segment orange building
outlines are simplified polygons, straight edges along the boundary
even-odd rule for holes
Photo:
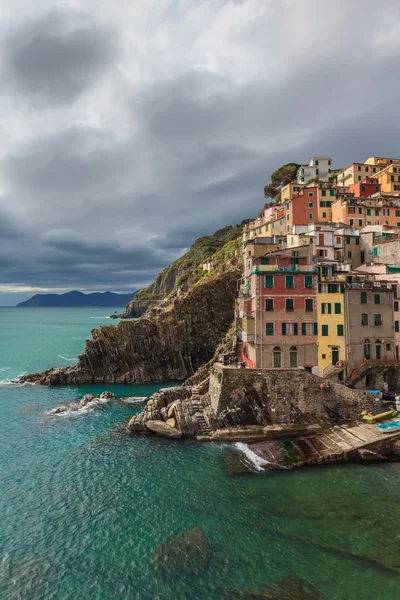
[[[363,197],[369,197],[375,194],[380,192],[380,185],[377,177],[368,177],[363,180],[353,184],[349,184],[349,190],[354,193],[354,197],[360,198]]]
[[[362,198],[351,198],[339,197],[332,206],[332,221],[344,223],[357,229],[360,229],[368,225],[382,225],[382,202],[380,199]]]
[[[400,165],[397,166],[392,164],[383,169],[377,173],[377,178],[380,185],[380,189],[382,193],[387,193],[391,194],[400,195]]]

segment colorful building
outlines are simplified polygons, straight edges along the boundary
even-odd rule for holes
[[[368,225],[380,225],[382,220],[382,202],[379,198],[375,199],[367,198],[357,198],[339,197],[332,205],[332,221],[346,224],[357,229],[361,229]]]
[[[390,194],[400,196],[400,165],[391,164],[378,172],[376,176],[380,185],[380,189],[382,193]]]
[[[376,177],[376,175],[381,169],[381,167],[375,165],[363,163],[352,163],[347,167],[336,173],[336,181],[338,186],[349,186],[361,182],[367,178],[372,177]]]
[[[297,176],[297,183],[302,184],[307,184],[310,179],[329,182],[332,170],[331,168],[332,164],[332,160],[330,157],[322,156],[316,156],[311,159],[308,165],[301,165],[298,171]]]
[[[354,197],[359,198],[370,197],[380,192],[380,185],[377,177],[368,177],[363,180],[348,186],[349,190],[354,193]]]
[[[239,323],[240,335],[244,344],[244,353],[249,366],[256,368],[294,368],[303,367],[311,371],[318,363],[317,340],[317,322],[316,299],[317,271],[313,264],[308,264],[306,256],[300,256],[307,248],[295,252],[299,256],[290,256],[288,251],[272,253],[264,258],[254,258],[253,269],[239,299],[239,310],[246,307],[246,294],[250,301],[242,314],[247,314]]]

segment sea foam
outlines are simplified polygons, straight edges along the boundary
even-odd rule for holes
[[[260,457],[255,453],[251,450],[247,444],[238,441],[235,445],[238,450],[243,453],[252,465],[257,471],[263,471],[265,466],[270,463],[268,461]]]

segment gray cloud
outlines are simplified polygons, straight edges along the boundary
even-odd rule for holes
[[[33,20],[22,22],[6,37],[3,46],[5,75],[10,85],[15,87],[24,94],[26,99],[40,100],[45,102],[62,103],[72,101],[100,77],[115,58],[117,53],[115,38],[106,30],[97,26],[92,16],[76,11],[65,10],[46,13]]]
[[[102,23],[97,19],[97,3],[87,0],[84,13],[42,13],[28,26],[25,15],[16,13],[11,31],[3,32],[3,44],[8,43],[5,61],[6,84],[0,107],[6,117],[0,166],[0,212],[4,210],[0,239],[0,285],[65,288],[130,290],[151,282],[159,270],[181,255],[198,236],[255,215],[264,203],[263,190],[271,172],[285,162],[309,160],[313,154],[330,154],[336,168],[375,155],[399,156],[397,141],[400,129],[396,116],[400,92],[400,47],[397,26],[400,10],[396,0],[388,0],[384,10],[370,0],[364,0],[358,13],[347,0],[306,0],[309,10],[290,0],[264,2],[261,10],[257,0],[242,2],[211,2],[195,3],[170,11],[168,0],[152,0],[147,8],[134,6],[105,14]],[[16,89],[23,89],[27,98],[42,102],[42,110],[16,102]],[[110,21],[109,33],[103,23]]]

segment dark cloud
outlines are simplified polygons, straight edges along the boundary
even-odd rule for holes
[[[117,53],[115,38],[111,32],[97,26],[93,18],[84,13],[70,10],[60,10],[41,15],[37,19],[23,22],[5,38],[3,46],[3,55],[5,74],[8,84],[15,87],[24,94],[25,99],[39,100],[48,103],[63,103],[72,101],[94,83],[115,60]]]
[[[315,154],[331,155],[336,168],[375,155],[399,156],[398,141],[400,126],[396,117],[400,92],[400,46],[395,26],[400,16],[399,3],[389,0],[383,9],[366,0],[357,14],[346,0],[307,0],[309,10],[304,12],[304,3],[267,1],[259,14],[255,9],[257,2],[202,2],[203,18],[194,6],[170,9],[170,2],[153,0],[139,23],[148,27],[143,34],[121,11],[119,25],[114,22],[110,35],[95,17],[97,3],[86,14],[75,12],[44,14],[29,24],[20,18],[6,36],[4,113],[9,110],[11,126],[0,134],[12,141],[0,158],[0,177],[5,190],[0,202],[6,217],[0,221],[0,284],[62,288],[131,290],[151,282],[159,270],[183,253],[197,237],[256,215],[264,203],[263,189],[272,171],[287,161],[307,161]],[[29,130],[21,133],[18,112],[11,111],[17,88],[44,104],[43,110],[23,113]],[[116,51],[114,27],[122,39]],[[209,14],[215,16],[216,30],[209,26]],[[117,52],[120,69],[115,71]]]

